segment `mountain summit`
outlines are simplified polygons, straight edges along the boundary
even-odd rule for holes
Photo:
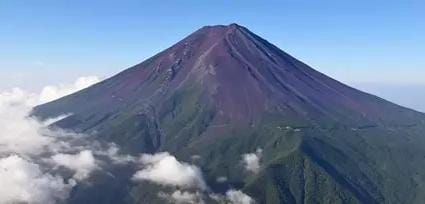
[[[421,203],[425,198],[425,135],[425,115],[347,86],[311,68],[245,28],[236,24],[205,26],[164,51],[100,83],[76,93],[35,108],[34,115],[45,118],[71,113],[72,115],[56,123],[57,126],[79,132],[90,134],[95,138],[119,144],[125,152],[133,154],[169,151],[181,160],[190,162],[193,154],[200,158],[197,162],[206,176],[209,186],[219,191],[234,187],[242,188],[259,203]],[[259,149],[263,150],[260,171],[254,175],[241,174],[240,159],[243,154]],[[224,176],[228,179],[223,183],[217,182],[216,177]],[[141,203],[154,202],[137,198]]]

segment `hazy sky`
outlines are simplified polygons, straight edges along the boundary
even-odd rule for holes
[[[322,1],[246,1],[194,1],[107,1],[65,0],[37,1],[0,1],[0,89],[17,86],[35,89],[45,85],[65,81],[71,81],[80,76],[93,75],[107,77],[141,61],[176,42],[193,31],[205,25],[237,23],[243,25],[309,65],[344,82],[373,89],[382,96],[386,90],[397,90],[388,87],[415,87],[420,91],[409,97],[398,96],[390,100],[416,100],[418,104],[425,104],[425,90],[417,87],[425,87],[425,1],[394,0]],[[374,84],[371,88],[367,84]]]

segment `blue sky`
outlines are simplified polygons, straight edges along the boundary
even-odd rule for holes
[[[314,1],[281,1],[155,1],[88,1],[78,0],[68,1],[62,0],[34,1],[0,1],[0,89],[17,86],[32,88],[37,88],[49,83],[56,83],[87,75],[109,76],[141,61],[176,42],[193,31],[205,25],[237,23],[243,25],[309,65],[344,82],[352,84],[369,84],[425,87],[425,1],[394,0],[354,1]]]

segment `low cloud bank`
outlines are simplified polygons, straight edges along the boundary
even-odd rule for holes
[[[46,151],[46,148],[55,148],[51,145],[59,145],[57,136],[65,133],[59,129],[54,131],[46,127],[48,125],[56,120],[63,118],[63,116],[45,121],[39,121],[35,118],[29,117],[31,111],[33,107],[41,103],[50,101],[74,91],[77,91],[90,85],[98,81],[97,77],[81,77],[73,85],[50,86],[46,89],[53,89],[56,91],[48,91],[44,90],[41,94],[32,93],[16,88],[9,91],[0,92],[0,153],[14,153],[26,155],[36,155]],[[64,90],[59,88],[63,86]]]
[[[52,204],[65,199],[68,197],[68,193],[75,184],[72,180],[67,183],[65,183],[63,178],[59,176],[55,176],[48,173],[44,173],[41,169],[40,165],[24,159],[17,155],[11,155],[11,156],[0,158],[0,180],[2,186],[0,190],[0,203],[41,203]]]
[[[40,121],[29,116],[32,109],[36,105],[56,99],[62,96],[87,87],[100,80],[96,77],[83,77],[78,79],[75,83],[69,85],[51,86],[45,87],[40,94],[32,93],[16,88],[8,91],[0,92],[0,180],[3,187],[0,190],[0,203],[55,203],[60,202],[66,199],[70,191],[76,184],[76,183],[88,178],[91,172],[98,168],[97,162],[92,150],[91,144],[84,144],[75,140],[81,140],[81,135],[57,129],[53,130],[46,126],[66,116],[58,116],[58,118],[52,119],[45,121]],[[66,179],[54,170],[57,166],[62,166],[75,172],[73,178]],[[78,146],[72,143],[78,143]]]
[[[29,118],[28,115],[30,112],[33,104],[37,104],[37,99],[35,99],[35,95],[26,92],[19,89],[14,89],[10,91],[0,93],[0,153],[9,153],[9,152],[21,154],[39,154],[45,147],[53,142],[53,139],[49,137],[43,136],[43,132],[47,132],[47,131],[42,123],[33,118]]]

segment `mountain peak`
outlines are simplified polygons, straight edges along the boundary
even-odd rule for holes
[[[233,23],[228,25],[216,25],[203,27],[168,49],[104,82],[114,89],[105,89],[114,98],[110,99],[105,93],[104,99],[118,108],[126,101],[134,104],[134,98],[142,98],[144,103],[158,102],[190,88],[196,90],[202,100],[208,99],[210,104],[215,110],[215,122],[220,123],[227,121],[253,125],[266,113],[283,112],[303,118],[310,118],[314,120],[325,121],[317,118],[327,118],[327,121],[346,121],[350,123],[362,121],[358,124],[364,125],[365,117],[369,123],[379,122],[383,118],[387,117],[387,109],[397,109],[391,103],[385,108],[379,106],[382,100],[359,92],[332,79],[306,65],[240,25]],[[70,110],[67,112],[78,112],[82,110]],[[95,89],[89,89],[82,92],[88,92]],[[121,97],[119,101],[114,100]]]
[[[225,25],[210,25],[204,26],[196,31],[190,35],[186,39],[196,38],[199,39],[198,36],[203,36],[202,40],[208,40],[211,42],[215,40],[223,39],[227,36],[238,32],[247,29],[235,23],[231,23],[233,24]]]
[[[201,28],[208,29],[212,29],[212,30],[216,29],[233,30],[242,28],[244,27],[236,23],[230,23],[232,24],[224,25],[220,24],[216,25],[210,25],[204,26]]]

